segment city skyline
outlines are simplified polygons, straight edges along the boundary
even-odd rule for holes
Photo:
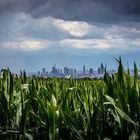
[[[58,67],[59,68],[63,69],[65,67],[70,68],[74,68],[79,71],[83,71],[83,67],[84,65],[86,69],[85,70],[92,68],[96,71],[98,71],[99,66],[102,62],[104,64],[105,67],[106,65],[107,70],[117,70],[118,68],[118,62],[114,59],[118,59],[119,57],[115,58],[112,58],[112,59],[113,60],[111,64],[107,63],[110,62],[111,62],[111,59],[110,60],[102,61],[104,62],[100,61],[100,62],[96,60],[94,64],[93,62],[92,64],[93,61],[90,61],[91,63],[88,63],[82,64],[84,63],[76,65],[72,63],[62,64],[64,65],[58,64],[57,63],[51,64],[49,62],[49,65],[45,64],[47,65],[42,65],[41,67],[41,65],[38,67],[33,68],[29,67],[29,66],[25,68],[23,67],[19,69],[15,69],[15,71],[12,67],[6,66],[6,65],[2,67],[1,65],[0,69],[7,69],[7,68],[11,70],[11,72],[16,73],[20,73],[20,71],[24,70],[28,73],[36,72],[37,71],[41,71],[43,67],[44,68],[47,69],[48,73],[49,72],[53,69],[52,68],[54,65]],[[140,63],[137,63],[140,61],[136,61],[132,59],[128,58],[124,58],[126,59],[122,59],[123,65],[125,70],[126,69],[133,69],[134,67],[134,62],[136,62],[138,69],[140,69]],[[133,61],[128,61],[128,60],[132,60]],[[99,59],[102,60],[104,59]]]
[[[88,68],[84,65],[83,64],[83,68],[79,70],[75,68],[71,67],[62,67],[64,68],[57,67],[57,65],[55,64],[53,65],[51,70],[49,71],[48,69],[44,68],[41,69],[36,72],[28,73],[27,73],[29,77],[35,76],[40,77],[49,78],[47,77],[52,78],[67,78],[65,79],[74,78],[79,79],[83,78],[98,79],[103,79],[105,72],[105,68],[107,72],[110,76],[111,75],[117,72],[119,70],[117,69],[110,69],[110,70],[106,68],[106,65],[102,64],[104,63],[101,63],[98,68],[99,69],[96,69],[92,67]],[[134,76],[134,69],[129,69],[131,76]],[[123,69],[127,74],[128,70],[128,67]],[[138,68],[138,75],[140,78],[140,71]]]
[[[58,67],[55,63],[50,70],[44,67],[37,71],[44,73],[45,72],[49,72],[53,74],[57,73],[59,70],[59,73],[68,73],[66,72],[72,69],[73,72],[71,73],[74,73],[75,68],[77,72],[78,71],[83,72],[84,75],[86,72],[90,72],[90,68],[91,69],[94,71],[98,71],[100,67],[101,70],[102,71],[105,71],[102,69],[105,69],[105,65],[102,63],[101,62],[100,66],[99,65],[97,69],[92,67],[86,67],[86,65],[83,65],[83,69],[78,69],[75,67],[65,67],[67,66],[63,67]],[[113,68],[112,70],[114,70]],[[104,72],[100,72],[102,73]]]
[[[125,67],[127,67],[127,62],[131,70],[133,67],[134,60],[139,68],[140,68],[140,9],[140,1],[138,0],[133,1],[131,0],[68,0],[20,0],[0,0],[0,68],[9,67],[14,73],[24,69],[29,72],[35,71],[44,67],[51,69],[52,64],[56,64],[60,67],[74,67],[81,70],[84,63],[88,68],[93,67],[97,69],[101,62],[106,65],[108,69],[116,69],[118,65],[114,57],[117,58],[121,56]]]
[[[52,78],[56,77],[59,78],[69,78],[67,79],[72,78],[94,78],[98,79],[96,78],[100,79],[104,77],[103,76],[105,72],[105,64],[104,66],[102,62],[96,71],[94,68],[86,68],[85,64],[84,66],[83,64],[83,69],[81,70],[77,70],[77,69],[72,67],[68,67],[58,68],[55,63],[54,66],[53,64],[51,71],[49,71],[45,68],[42,68],[42,70],[38,70],[38,72],[36,73],[28,73],[29,78],[31,76],[35,76],[47,78],[49,77]],[[112,71],[107,71],[111,74],[115,73],[116,71],[114,70],[110,70]]]
[[[84,66],[80,69],[75,68],[77,67],[65,67],[67,66],[63,67],[58,67],[55,63],[50,70],[44,67],[39,69],[38,71],[39,75],[54,74],[54,75],[61,74],[59,75],[64,74],[66,75],[79,73],[84,74],[89,74],[98,73],[100,76],[100,74],[103,75],[105,71],[105,67],[108,73],[108,71],[113,71],[114,71],[114,72],[118,70],[118,68],[116,69],[108,69],[106,65],[102,63],[99,63],[101,64],[97,67],[99,68],[90,67],[86,67],[86,65],[82,65]],[[129,68],[130,72],[131,71],[134,71],[133,67],[131,70],[129,67],[128,66],[128,64],[126,68],[124,66],[124,70],[127,71],[128,69]]]

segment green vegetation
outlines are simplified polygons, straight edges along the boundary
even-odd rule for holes
[[[34,77],[31,79],[27,78],[25,72],[21,72],[20,78],[14,78],[9,70],[2,70],[3,76],[0,80],[0,139],[3,140],[29,139],[42,140],[55,140],[59,139],[64,140],[83,140],[106,140],[110,139],[117,140],[136,140],[140,138],[140,97],[139,93],[140,91],[138,77],[138,71],[135,63],[134,68],[135,73],[134,77],[131,77],[129,69],[128,68],[128,73],[124,71],[122,63],[120,58],[119,62],[118,73],[110,76],[109,74],[105,73],[104,77],[104,81],[96,80],[80,80],[72,79],[68,80],[62,79],[46,79]]]

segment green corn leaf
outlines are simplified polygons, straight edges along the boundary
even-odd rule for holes
[[[113,98],[106,95],[105,96],[107,99],[111,104],[112,105],[113,105],[115,109],[122,118],[131,123],[135,125],[137,125],[129,116],[115,105],[115,102]]]

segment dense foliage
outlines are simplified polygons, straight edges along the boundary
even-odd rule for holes
[[[106,140],[110,139],[117,140],[125,140],[129,139],[132,140],[140,139],[140,96],[139,94],[140,90],[138,80],[138,71],[135,63],[134,66],[134,77],[131,77],[129,69],[127,72],[124,71],[122,63],[120,58],[119,62],[118,73],[109,76],[105,71],[104,80],[88,80],[84,79],[80,80],[76,79],[46,79],[34,77],[32,78],[27,78],[25,72],[21,73],[20,77],[13,77],[9,70],[2,70],[2,77],[0,80],[0,139],[3,140],[29,139],[42,140],[55,140],[59,139],[66,140],[70,139],[75,140],[79,139],[94,140]]]

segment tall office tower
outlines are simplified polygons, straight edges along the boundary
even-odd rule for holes
[[[41,74],[41,73],[38,69],[38,76],[42,75]]]
[[[57,71],[56,66],[55,64],[52,68],[52,74],[57,74]]]
[[[86,70],[85,69],[85,65],[83,65],[83,74],[85,74]]]
[[[42,68],[42,75],[45,76],[46,74],[46,69],[44,68]]]
[[[78,73],[76,72],[76,68],[74,68],[74,74]]]
[[[64,75],[69,75],[69,69],[66,67],[64,67]]]
[[[61,69],[57,68],[57,74],[61,74]]]
[[[63,70],[61,68],[61,76],[63,74]]]
[[[98,75],[102,74],[101,73],[100,66],[98,69]]]
[[[93,68],[90,68],[89,70],[89,74],[93,74]]]
[[[73,75],[73,68],[69,68],[69,74]]]
[[[101,74],[104,74],[105,69],[103,63],[101,63],[101,68],[100,66]]]

